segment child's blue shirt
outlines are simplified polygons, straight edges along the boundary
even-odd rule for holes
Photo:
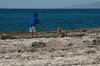
[[[40,21],[35,17],[33,17],[30,22],[30,28],[32,26],[36,26],[36,23]]]

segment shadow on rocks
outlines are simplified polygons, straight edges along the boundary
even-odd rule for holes
[[[31,52],[37,51],[36,50],[36,48],[41,48],[46,47],[46,44],[43,42],[32,42],[31,47]]]
[[[46,44],[43,42],[32,42],[31,47],[38,47],[36,48],[42,47],[46,47]]]

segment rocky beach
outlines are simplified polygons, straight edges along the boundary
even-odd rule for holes
[[[67,37],[60,37],[62,38],[57,37],[57,31],[41,31],[37,34],[39,34],[39,38],[29,38],[29,33],[27,32],[0,32],[0,62],[0,66],[100,66],[100,28],[93,28],[89,29],[90,28],[86,29],[81,29],[71,30],[67,30],[68,32]]]

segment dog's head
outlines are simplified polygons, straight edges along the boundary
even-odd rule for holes
[[[60,32],[61,32],[61,28],[58,28],[57,31]]]

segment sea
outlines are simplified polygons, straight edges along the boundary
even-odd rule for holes
[[[58,26],[59,27],[64,30],[71,30],[83,28],[100,28],[100,9],[0,9],[0,32],[18,32],[22,31],[27,32],[29,31],[29,25],[30,21],[33,16],[34,13],[37,13],[38,15],[39,22],[40,21],[45,25],[41,25],[37,24],[37,30],[40,31],[56,30],[57,30]]]

